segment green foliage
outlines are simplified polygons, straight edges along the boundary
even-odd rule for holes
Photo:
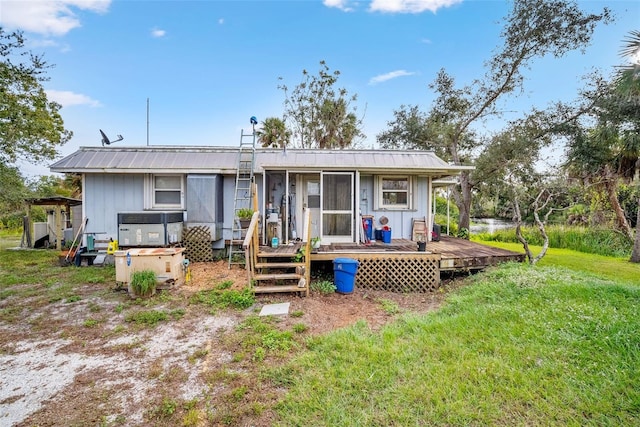
[[[547,56],[560,57],[588,45],[598,24],[612,21],[610,10],[605,8],[599,13],[583,12],[574,1],[517,0],[509,3],[513,7],[504,19],[501,34],[503,43],[486,62],[485,70],[475,79],[468,79],[468,85],[459,86],[452,75],[442,68],[429,88],[436,94],[428,113],[423,114],[416,108],[401,107],[389,131],[377,136],[382,147],[401,147],[413,149],[432,149],[445,160],[461,164],[476,163],[477,168],[474,172],[462,171],[458,186],[453,189],[459,203],[461,227],[468,228],[473,191],[488,182],[495,184],[515,175],[519,178],[531,172],[553,121],[540,119],[535,112],[517,122],[523,125],[499,132],[495,135],[479,135],[477,123],[502,113],[500,105],[510,96],[525,89],[523,71],[529,69],[536,60]],[[555,115],[554,120],[562,116],[561,112]]]
[[[25,213],[23,207],[25,198],[30,196],[29,189],[26,187],[24,178],[17,167],[8,165],[0,161],[0,181],[3,187],[0,193],[0,218],[5,228],[13,229],[22,227],[22,218]]]
[[[581,252],[598,254],[607,256],[628,257],[631,252],[631,244],[627,238],[619,232],[609,229],[597,227],[550,225],[545,228],[549,239],[549,248],[569,249]],[[492,241],[518,243],[514,229],[505,229],[490,233],[475,234],[474,239],[484,241]],[[537,227],[525,226],[522,230],[523,235],[530,245],[541,246],[544,242]]]
[[[380,299],[376,301],[381,305],[383,309],[387,314],[392,315],[396,314],[400,312],[400,309],[397,303],[391,300],[387,299]]]
[[[449,211],[449,215],[452,217],[457,217],[459,214],[459,209],[452,200],[447,200],[447,198],[440,195],[436,195],[436,214],[439,214],[446,218],[447,212],[447,206]]]
[[[301,248],[300,247],[293,258],[292,256],[292,261],[295,262],[302,262],[304,259],[304,250]]]
[[[285,93],[285,116],[295,145],[300,148],[343,148],[350,147],[362,137],[362,120],[356,116],[356,107],[351,104],[357,100],[357,95],[349,95],[345,88],[335,88],[340,72],[336,71],[331,72],[325,61],[320,61],[320,69],[317,76],[311,75],[307,70],[303,70],[303,81],[290,90],[284,83],[277,87]]]
[[[186,314],[186,310],[182,308],[176,308],[178,309],[171,310],[169,314],[175,320],[179,320]]]
[[[274,117],[268,117],[263,121],[261,130],[256,132],[259,140],[263,147],[282,148],[286,146],[292,133],[286,128],[286,124],[282,119]]]
[[[237,216],[238,218],[243,220],[247,220],[251,219],[254,212],[254,210],[250,208],[241,208],[236,211]]]
[[[260,362],[265,360],[269,357],[281,357],[290,352],[293,348],[297,348],[298,344],[295,340],[292,331],[280,331],[274,324],[277,320],[271,316],[262,317],[260,316],[250,316],[236,326],[236,332],[230,339],[239,344],[244,352],[248,353],[253,361]]]
[[[162,321],[166,321],[169,317],[167,313],[163,311],[153,310],[143,310],[127,314],[125,321],[148,326],[154,326],[158,323]]]
[[[292,330],[296,333],[303,333],[308,330],[308,326],[303,323],[296,323],[295,325],[294,323]]]
[[[83,326],[87,328],[92,328],[98,325],[100,322],[99,320],[91,318],[87,318],[83,323]]]
[[[407,315],[375,332],[363,322],[319,338],[311,349],[290,361],[280,372],[291,372],[286,378],[290,383],[287,394],[277,409],[281,425],[422,425],[426,420],[431,425],[637,425],[640,421],[636,403],[640,400],[640,390],[632,385],[640,381],[638,342],[640,295],[638,286],[625,286],[563,269],[532,267],[519,264],[510,264],[470,277],[469,284],[452,293],[440,310],[424,315]]]
[[[311,282],[310,289],[314,291],[318,292],[322,294],[327,294],[334,293],[337,289],[333,282],[329,280],[317,280]]]
[[[143,296],[148,296],[154,293],[156,288],[157,280],[155,272],[151,270],[134,271],[131,276],[131,287],[136,295]]]
[[[212,307],[221,309],[231,307],[237,309],[245,309],[252,306],[255,302],[255,293],[250,289],[246,288],[241,290],[228,289],[224,285],[222,289],[217,288],[215,289],[200,291],[193,296],[191,300],[194,303],[199,303],[208,305]]]
[[[441,225],[441,234],[446,234],[447,230],[447,221],[449,225],[449,234],[455,236],[458,231],[458,227],[457,216],[452,216],[447,219],[446,215],[436,214],[434,218],[434,223]]]
[[[469,230],[466,228],[459,228],[456,234],[457,237],[464,239],[469,239],[470,235]]]
[[[35,162],[54,159],[57,154],[56,147],[65,143],[71,138],[72,133],[64,129],[63,120],[59,113],[61,105],[48,100],[43,84],[47,79],[45,73],[50,66],[39,56],[24,49],[25,41],[21,32],[6,33],[0,26],[0,86],[3,95],[0,99],[0,108],[3,124],[0,128],[0,164],[8,165],[20,160]]]
[[[580,252],[568,249],[563,249],[549,248],[546,255],[537,265],[541,267],[550,266],[560,267],[583,273],[587,273],[608,280],[617,281],[622,284],[637,284],[640,276],[640,265],[628,262],[628,258],[620,258],[602,255]],[[491,246],[497,247],[517,252],[523,252],[521,243],[508,243],[493,241],[485,241],[481,243]],[[541,246],[531,246],[532,253],[536,254],[540,252]]]

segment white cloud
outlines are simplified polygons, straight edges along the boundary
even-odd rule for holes
[[[78,94],[70,91],[46,90],[47,97],[50,101],[54,101],[60,104],[64,107],[67,107],[79,105],[87,105],[91,107],[100,107],[101,105],[99,101],[94,100],[87,96],[82,94]]]
[[[428,10],[434,13],[439,9],[445,7],[449,7],[455,4],[463,2],[461,0],[372,0],[369,10],[373,12],[404,13],[420,13]]]
[[[373,77],[369,81],[369,85],[375,85],[379,83],[385,82],[389,80],[401,77],[415,75],[415,72],[409,72],[405,70],[397,70],[391,72]]]
[[[98,13],[104,13],[108,10],[111,0],[11,0],[0,0],[1,7],[0,22],[6,28],[41,34],[58,36],[63,35],[73,29],[81,26],[81,22],[75,14],[72,9],[86,10]]]
[[[222,25],[223,23],[224,25],[224,20],[225,19],[222,18],[218,19],[218,24]]]
[[[165,36],[166,35],[166,31],[161,29],[154,28],[151,32],[151,35],[156,38],[161,38]]]
[[[346,12],[350,12],[354,9],[349,6],[349,0],[323,0],[323,4],[328,7],[332,7],[337,8]]]

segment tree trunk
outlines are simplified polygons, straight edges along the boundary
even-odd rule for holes
[[[533,260],[534,258],[527,241],[524,237],[521,229],[522,223],[522,219],[519,204],[519,200],[516,195],[513,200],[514,212],[514,221],[516,224],[516,236],[517,238],[523,246],[529,264],[533,264]]]
[[[632,253],[630,261],[634,263],[640,263],[640,195],[638,198],[638,207],[636,225],[636,232],[634,244]]]
[[[625,216],[624,211],[621,206],[618,199],[617,188],[618,188],[617,179],[614,174],[610,171],[608,165],[605,169],[605,186],[609,201],[616,218],[617,227],[632,241],[633,239],[633,232]]]
[[[463,229],[470,230],[470,215],[472,196],[471,192],[472,188],[468,171],[463,171],[460,175],[460,198],[458,201],[459,215],[458,228],[459,230]]]
[[[544,209],[551,200],[552,196],[549,194],[545,202],[540,207],[540,200],[545,192],[544,190],[540,192],[533,205],[534,207],[534,218],[540,232],[543,237],[543,245],[541,251],[531,262],[533,266],[545,256],[549,246],[549,238],[546,232],[546,223],[553,210],[552,208],[549,208],[545,217],[544,221],[540,219],[539,212]]]

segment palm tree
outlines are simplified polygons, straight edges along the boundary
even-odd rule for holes
[[[284,148],[288,143],[291,133],[286,127],[285,123],[282,119],[275,117],[267,117],[262,124],[262,130],[257,131],[258,139],[263,147]]]
[[[636,171],[640,170],[640,106],[638,102],[640,99],[640,30],[634,30],[629,33],[625,39],[620,54],[622,57],[630,60],[631,64],[621,66],[618,74],[617,85],[620,92],[623,96],[623,102],[627,101],[625,111],[635,124],[632,128],[628,130],[628,144],[626,144],[625,160],[629,166],[633,165],[633,170],[634,176],[637,180]],[[640,196],[639,194],[634,244],[630,261],[636,263],[640,263]],[[638,188],[640,194],[640,180],[638,180]]]
[[[621,90],[626,91],[629,95],[636,96],[640,95],[640,30],[636,30],[630,32],[623,41],[624,45],[620,51],[620,56],[630,61],[630,64],[620,66],[617,81],[617,83]]]

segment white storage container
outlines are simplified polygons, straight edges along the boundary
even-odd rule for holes
[[[183,266],[184,256],[184,248],[146,248],[144,249],[132,249],[115,251],[114,255],[116,270],[116,282],[126,284],[130,282],[131,274],[136,271],[150,270],[156,273],[157,280],[158,284],[162,284],[172,280],[175,285],[180,285],[184,283],[184,270]]]

